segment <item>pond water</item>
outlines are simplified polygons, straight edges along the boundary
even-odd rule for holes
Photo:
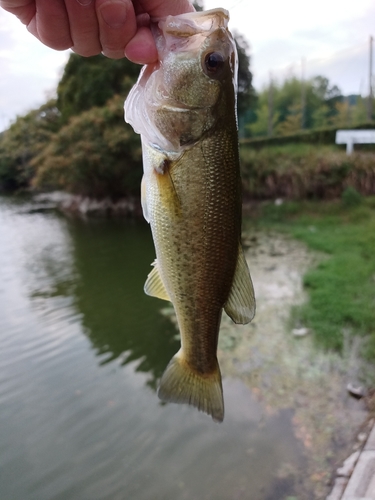
[[[362,404],[346,397],[345,384],[353,360],[318,353],[309,339],[293,339],[286,329],[290,306],[302,299],[301,274],[312,261],[303,248],[276,236],[259,233],[252,237],[248,254],[258,298],[258,314],[254,323],[244,327],[234,327],[224,318],[219,353],[222,369],[226,413],[224,423],[217,424],[191,407],[160,403],[156,394],[157,381],[180,344],[172,315],[165,302],[144,296],[143,285],[155,255],[148,225],[117,220],[70,220],[55,213],[42,211],[31,201],[2,197],[0,201],[0,500],[121,500],[211,500],[247,499],[254,500],[313,499],[327,490],[331,472],[350,449],[355,432],[365,415]]]

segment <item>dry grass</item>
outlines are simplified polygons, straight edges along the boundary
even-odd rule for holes
[[[344,152],[334,147],[317,147],[306,145],[293,145],[280,147],[271,147],[256,151],[244,146],[240,149],[244,195],[256,199],[267,199],[284,198],[292,200],[307,199],[330,199],[339,197],[349,187],[355,188],[358,192],[364,195],[370,195],[375,194],[375,154],[370,152],[356,152],[349,156]]]

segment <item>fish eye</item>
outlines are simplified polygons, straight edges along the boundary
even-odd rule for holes
[[[203,69],[208,76],[212,76],[218,73],[219,70],[223,67],[224,63],[224,58],[222,54],[218,52],[213,52],[207,54],[204,59]]]

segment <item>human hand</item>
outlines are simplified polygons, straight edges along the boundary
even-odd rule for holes
[[[164,17],[168,15],[175,15],[195,10],[188,0],[13,0],[0,0],[0,7],[17,16],[32,34],[47,46],[57,50],[64,50],[70,48],[75,52],[83,56],[90,56],[102,53],[108,57],[115,59],[121,58],[125,56],[132,61],[143,64],[151,63],[157,61],[157,53],[154,41],[149,26],[150,18]]]

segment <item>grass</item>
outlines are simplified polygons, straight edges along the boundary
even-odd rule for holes
[[[294,316],[296,322],[312,329],[316,338],[325,348],[339,350],[343,349],[344,333],[348,331],[352,334],[366,336],[366,350],[364,354],[367,359],[375,360],[375,197],[362,198],[355,190],[349,188],[344,192],[341,201],[309,202],[286,202],[279,206],[269,202],[262,206],[259,224],[273,227],[286,232],[305,243],[312,249],[322,252],[328,256],[315,268],[310,270],[304,277],[304,285],[309,295],[309,301],[304,305],[295,309]]]

